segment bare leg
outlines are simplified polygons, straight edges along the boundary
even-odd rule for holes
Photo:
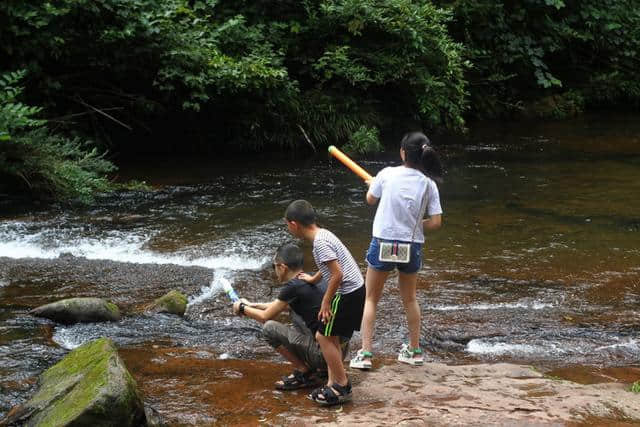
[[[328,373],[328,380],[327,385],[337,383],[343,386],[347,384],[348,380],[346,374],[342,359],[342,354],[339,342],[339,338],[336,336],[325,336],[316,331],[316,339],[320,346],[321,351],[327,365]]]
[[[410,348],[419,348],[419,343],[421,320],[420,308],[416,298],[416,293],[417,273],[406,274],[399,272],[398,279],[400,291],[407,318],[409,332]]]
[[[390,272],[380,271],[368,266],[366,273],[365,285],[366,287],[366,297],[361,326],[362,348],[365,351],[371,352],[373,335],[375,327],[376,313],[377,305],[381,297],[385,282]]]
[[[292,364],[294,368],[304,373],[308,372],[311,369],[307,365],[294,354],[290,352],[287,348],[283,346],[276,347],[276,351],[284,357],[288,361]]]

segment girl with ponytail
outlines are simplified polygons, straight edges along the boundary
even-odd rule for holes
[[[372,343],[377,305],[381,297],[385,281],[392,270],[398,269],[398,284],[408,323],[409,343],[403,345],[397,358],[400,362],[416,365],[423,365],[423,355],[419,343],[421,319],[420,309],[416,297],[417,274],[422,266],[422,247],[424,243],[424,232],[440,229],[442,212],[437,184],[442,182],[443,169],[439,157],[426,136],[420,132],[410,132],[402,138],[400,152],[402,166],[384,168],[369,183],[366,200],[369,205],[378,205],[373,224],[373,237],[366,256],[368,266],[365,279],[366,297],[361,329],[362,347],[350,363],[351,368],[368,369],[372,368]],[[424,220],[425,212],[429,218]]]

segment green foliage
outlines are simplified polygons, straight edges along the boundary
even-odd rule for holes
[[[23,89],[17,86],[18,82],[25,76],[25,70],[20,71],[7,73],[0,75],[0,141],[10,141],[13,133],[21,130],[35,128],[43,124],[45,121],[32,118],[42,110],[38,107],[29,107],[16,100],[21,93]]]
[[[634,393],[640,393],[640,380],[633,383],[630,388],[630,391]]]
[[[5,179],[16,178],[21,185],[16,184],[17,188],[23,187],[35,194],[52,196],[59,200],[78,200],[84,203],[92,202],[95,191],[111,191],[112,185],[104,176],[116,168],[95,149],[77,139],[68,139],[52,133],[46,126],[44,121],[34,117],[42,110],[38,107],[31,107],[23,104],[17,100],[24,88],[18,86],[25,73],[21,71],[7,73],[0,75],[0,175]]]
[[[564,93],[579,94],[587,105],[604,104],[640,105],[640,83],[636,77],[636,71],[640,57],[640,10],[636,0],[529,0],[518,2],[483,0],[469,0],[451,1],[444,0],[436,3],[453,7],[454,20],[450,27],[455,39],[466,46],[466,56],[475,65],[468,76],[474,112],[482,116],[494,116],[506,111],[520,110],[524,104],[542,97]]]
[[[532,118],[555,119],[553,120],[565,119],[579,115],[584,111],[585,100],[582,92],[577,90],[570,90],[563,93],[554,94],[543,97],[526,106],[523,115]]]
[[[462,114],[465,108],[465,83],[463,77],[465,65],[461,57],[462,46],[452,41],[448,35],[446,25],[450,18],[450,12],[433,6],[432,2],[404,0],[382,1],[343,0],[320,2],[319,7],[314,8],[307,5],[309,38],[316,36],[322,43],[313,50],[323,53],[318,57],[310,57],[306,62],[313,64],[309,74],[324,87],[351,94],[360,101],[370,102],[376,110],[386,116],[401,114],[417,118],[427,125],[460,129],[464,126]],[[381,102],[387,103],[385,107],[377,106]]]
[[[169,0],[162,2],[147,0],[61,0],[56,2],[9,0],[0,2],[0,67],[15,63],[30,70],[29,87],[37,103],[65,117],[74,117],[75,122],[67,124],[103,136],[121,134],[124,127],[134,134],[111,142],[123,146],[148,128],[172,141],[196,129],[206,144],[255,149],[267,145],[296,146],[302,138],[301,128],[306,129],[315,143],[324,144],[346,141],[361,126],[380,126],[408,117],[429,127],[462,128],[466,96],[461,45],[452,41],[445,28],[451,14],[427,1],[407,0],[238,1],[194,0]],[[158,139],[157,145],[169,143]]]
[[[364,154],[380,152],[383,148],[380,141],[379,130],[373,127],[362,126],[352,134],[348,143],[343,148],[344,151],[349,154]]]
[[[27,104],[43,106],[63,131],[92,136],[118,150],[134,146],[134,151],[195,149],[215,152],[228,149],[253,150],[266,146],[294,147],[306,145],[307,136],[315,145],[343,144],[364,138],[358,129],[379,129],[384,133],[410,121],[426,129],[464,129],[464,116],[470,104],[478,116],[494,116],[527,108],[541,99],[552,99],[557,107],[547,117],[562,117],[593,105],[640,105],[640,81],[635,76],[640,56],[640,10],[636,0],[525,0],[518,2],[486,0],[235,0],[99,0],[3,0],[0,5],[0,69],[25,68],[29,73]],[[38,108],[19,114],[34,120]],[[10,130],[4,125],[0,140],[11,138]],[[10,108],[27,108],[15,102]],[[3,83],[9,87],[15,75]]]

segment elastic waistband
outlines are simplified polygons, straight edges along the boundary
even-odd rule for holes
[[[378,243],[383,242],[403,243],[408,244],[414,244],[423,245],[424,243],[425,242],[421,242],[413,241],[414,242],[399,240],[389,239],[385,239],[374,237],[372,238],[378,242]]]

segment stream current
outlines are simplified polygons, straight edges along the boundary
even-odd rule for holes
[[[100,199],[95,206],[83,209],[37,208],[0,204],[0,418],[32,393],[38,375],[75,347],[100,336],[112,337],[147,398],[159,412],[178,423],[236,423],[261,420],[290,409],[272,390],[271,382],[289,370],[261,338],[259,323],[232,315],[228,300],[218,287],[220,276],[231,280],[239,294],[251,300],[269,301],[278,295],[269,262],[277,245],[291,240],[281,216],[290,201],[304,197],[315,206],[324,225],[343,240],[363,269],[375,209],[364,204],[365,185],[343,166],[320,155],[305,161],[284,158],[150,161],[121,167],[123,177],[145,180],[154,187],[151,192],[126,192]],[[636,371],[640,361],[640,116],[613,116],[547,124],[508,125],[486,124],[474,126],[466,142],[436,145],[448,172],[440,188],[444,228],[427,236],[417,293],[423,316],[421,341],[429,360],[451,363],[510,361],[561,372],[568,369]],[[101,296],[118,304],[126,316],[118,323],[59,325],[29,316],[29,309],[58,299],[79,296]],[[394,276],[390,277],[379,308],[374,350],[378,357],[392,359],[408,333]],[[175,288],[190,297],[185,317],[143,314],[143,305]],[[398,153],[393,150],[360,164],[373,175],[387,165],[398,165]],[[227,393],[238,401],[255,401],[247,407],[220,403],[219,395]],[[315,271],[308,245],[304,245],[307,271]],[[356,333],[350,347],[353,355],[360,341]]]

